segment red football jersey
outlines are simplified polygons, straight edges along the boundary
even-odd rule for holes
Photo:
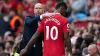
[[[40,25],[37,30],[39,32],[44,32],[44,49],[43,56],[65,56],[65,51],[64,38],[64,34],[62,33],[66,32],[69,32],[68,25],[68,20],[62,16],[57,14],[57,15],[54,16],[50,18],[45,18],[42,20]]]

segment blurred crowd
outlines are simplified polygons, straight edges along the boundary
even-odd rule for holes
[[[24,19],[30,14],[34,14],[34,5],[39,2],[42,3],[43,3],[45,9],[45,13],[51,12],[55,12],[55,7],[58,2],[63,2],[61,1],[65,2],[68,8],[67,9],[65,17],[68,18],[69,24],[70,22],[69,28],[70,26],[70,34],[69,34],[71,39],[72,47],[73,54],[76,56],[84,56],[95,55],[93,54],[98,55],[100,55],[100,0],[0,0],[0,56],[7,55],[7,54],[12,55],[13,52],[12,49],[15,43],[18,42],[19,38],[20,40],[22,36],[22,32],[24,23]],[[62,9],[61,11],[63,11]]]

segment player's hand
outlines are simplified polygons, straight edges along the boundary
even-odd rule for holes
[[[20,56],[23,56],[27,51],[27,49],[22,49],[20,53]]]
[[[46,14],[42,14],[43,19],[45,17],[49,17],[53,16],[57,14],[61,14],[59,13],[44,13]]]

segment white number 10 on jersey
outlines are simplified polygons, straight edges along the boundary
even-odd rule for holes
[[[46,25],[46,40],[49,40],[49,33],[52,40],[56,40],[58,37],[58,28],[55,26],[51,27],[51,30],[48,25],[47,27]],[[53,32],[55,29],[55,36],[53,36]]]

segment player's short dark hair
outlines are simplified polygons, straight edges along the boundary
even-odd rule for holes
[[[65,2],[60,2],[56,5],[56,9],[60,9],[58,8],[63,7],[66,9],[67,9],[67,6]]]

